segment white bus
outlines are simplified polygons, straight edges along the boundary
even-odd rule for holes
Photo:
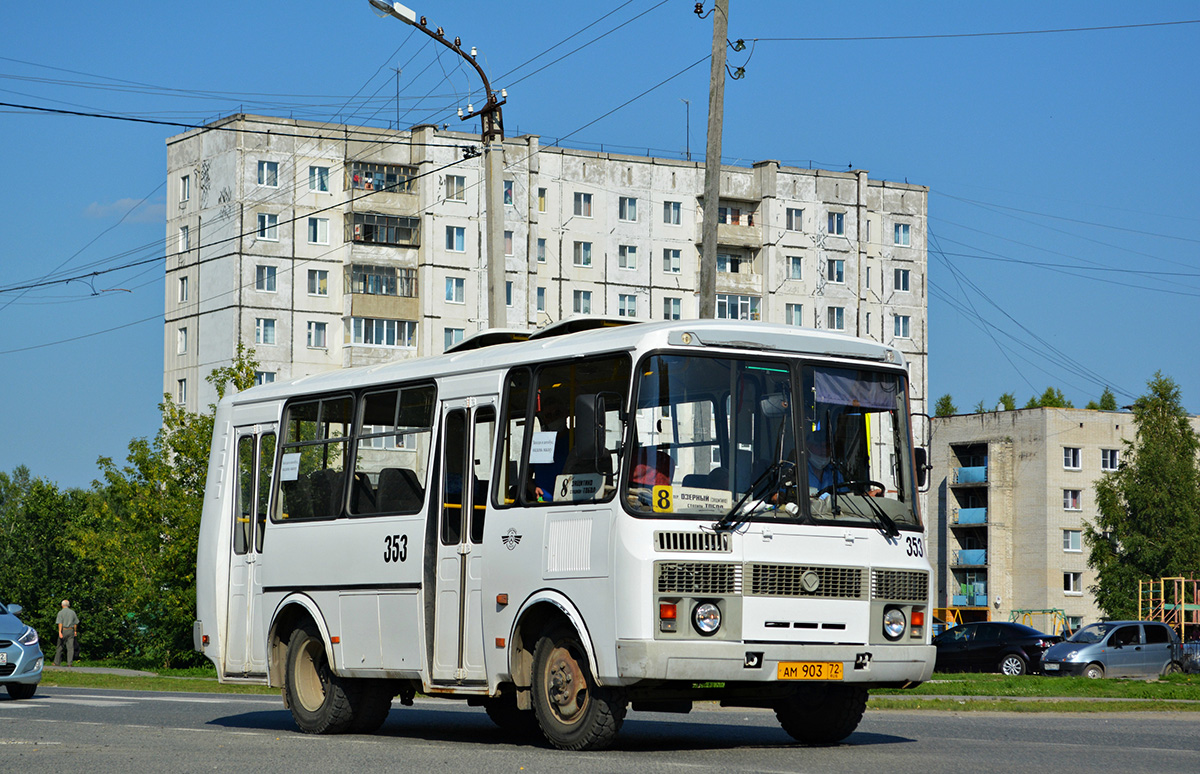
[[[539,731],[559,749],[598,749],[611,743],[628,709],[686,712],[697,699],[773,710],[789,735],[805,743],[836,743],[858,727],[870,687],[916,685],[932,674],[930,571],[918,502],[926,457],[913,446],[905,361],[892,346],[782,325],[713,320],[619,325],[604,320],[570,320],[514,342],[485,345],[498,335],[482,335],[441,356],[328,373],[257,387],[226,398],[218,405],[198,548],[196,647],[216,664],[221,681],[277,685],[299,728],[310,733],[371,732],[383,722],[395,696],[410,705],[415,694],[468,700],[507,730]]]

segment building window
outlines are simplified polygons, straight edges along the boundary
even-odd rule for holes
[[[681,202],[675,201],[664,201],[663,210],[663,223],[670,225],[680,225],[681,221]]]
[[[835,235],[844,235],[845,231],[844,218],[845,213],[839,212],[829,212],[827,220],[827,233]]]
[[[637,317],[636,302],[636,296],[631,294],[619,294],[618,301],[618,316],[625,317]]]
[[[538,238],[536,245],[536,259],[538,263],[546,263],[546,240],[543,238]]]
[[[636,246],[624,245],[618,245],[618,264],[620,268],[627,269],[637,269],[637,251]]]
[[[319,166],[309,166],[308,171],[308,180],[309,190],[313,192],[329,192],[329,167]]]
[[[256,273],[255,286],[256,290],[264,292],[276,292],[277,288],[276,275],[277,277],[277,269],[275,266],[259,265],[256,268]]]
[[[274,214],[262,213],[257,213],[258,233],[258,238],[265,241],[278,241],[278,216]]]
[[[910,316],[904,315],[894,315],[894,337],[905,339],[911,338],[911,329],[910,331],[911,320]]]
[[[274,383],[276,379],[276,373],[271,371],[255,371],[255,385],[260,385]]]
[[[402,217],[365,213],[352,213],[352,241],[360,243],[367,243],[397,246],[419,246],[419,237],[420,219],[416,217]]]
[[[786,211],[786,230],[791,231],[799,232],[803,230],[802,222],[803,218],[803,209],[789,208]]]
[[[416,166],[399,166],[357,162],[352,162],[351,167],[351,187],[354,189],[372,191],[387,191],[399,193],[413,193],[417,171]]]
[[[258,185],[268,187],[278,187],[278,163],[274,161],[265,161],[259,160],[257,166],[257,179]]]
[[[541,286],[536,288],[536,302],[537,306],[536,308],[538,312],[544,312],[546,308],[546,288]]]
[[[894,290],[900,292],[906,292],[910,291],[910,269],[894,269]]]
[[[637,222],[637,199],[634,197],[619,197],[618,216],[619,220],[629,222]]]
[[[465,176],[453,175],[447,175],[445,179],[446,185],[446,199],[454,201],[465,201]]]
[[[575,192],[574,195],[574,215],[582,217],[592,217],[592,193]]]
[[[507,230],[504,233],[504,254],[507,256],[514,256],[514,244],[513,231]]]
[[[384,295],[406,297],[417,297],[417,269],[411,269],[361,264],[352,264],[350,268],[349,281],[351,293],[375,295]]]
[[[307,326],[307,347],[313,349],[327,349],[327,322],[308,321]]]
[[[308,269],[307,276],[308,294],[314,296],[328,296],[328,270]]]
[[[465,252],[465,228],[458,226],[446,226],[446,230],[445,247],[447,251],[456,252]]]
[[[740,273],[741,266],[745,261],[744,257],[739,255],[725,254],[717,253],[717,272],[722,273]]]
[[[1063,452],[1063,469],[1076,470],[1081,470],[1081,452],[1080,448],[1074,447],[1064,447]]]
[[[679,274],[681,271],[681,251],[677,249],[663,249],[663,271],[667,273]]]
[[[580,267],[590,267],[592,264],[592,242],[574,242],[573,257],[573,265]]]
[[[865,284],[867,288],[871,288],[871,274],[872,274],[870,265],[865,270]]]
[[[445,280],[445,301],[460,304],[465,302],[465,279],[457,277],[447,277]]]
[[[1118,469],[1119,463],[1119,450],[1115,449],[1101,449],[1101,470],[1106,471],[1114,471]]]
[[[897,246],[910,246],[910,224],[894,224],[894,244]]]
[[[844,308],[835,306],[827,308],[827,328],[831,330],[845,330]]]
[[[547,189],[543,187],[538,187],[538,212],[542,213],[546,212],[546,205]]]
[[[255,337],[255,343],[263,345],[274,345],[276,342],[276,320],[272,318],[256,318]]]
[[[591,314],[591,291],[581,290],[573,290],[573,312],[581,314]]]
[[[1081,535],[1081,530],[1069,529],[1062,530],[1063,540],[1063,550],[1069,552],[1082,552]]]
[[[511,308],[513,305],[513,281],[506,281],[505,286],[505,290],[506,306]]]
[[[444,329],[444,344],[443,349],[444,351],[459,343],[463,340],[465,333],[464,328],[452,328],[448,327]]]
[[[510,180],[503,180],[503,199],[505,205],[513,205],[514,201],[514,196],[513,191],[514,181]]]
[[[187,252],[190,248],[190,231],[188,226],[184,225],[179,227],[178,236],[178,248],[179,252]]]
[[[181,404],[185,403],[187,398],[187,379],[177,379],[176,396],[176,401]]]
[[[1063,505],[1064,509],[1074,511],[1081,510],[1080,500],[1081,496],[1081,490],[1063,489]]]
[[[663,319],[668,320],[681,320],[681,299],[668,297],[663,299]]]
[[[180,327],[177,331],[177,354],[184,354],[187,352],[188,344],[188,331],[187,327]]]
[[[793,255],[785,257],[786,273],[786,278],[792,280],[799,280],[803,279],[803,261],[802,256]]]
[[[329,239],[328,218],[322,218],[310,217],[308,220],[308,243],[325,245],[329,244]]]
[[[718,223],[729,225],[741,225],[741,212],[740,208],[730,207],[724,207],[718,206]]]
[[[716,319],[760,320],[760,298],[756,296],[716,294]]]
[[[180,178],[179,197],[179,201],[182,203],[190,200],[190,175],[184,175]]]
[[[803,305],[788,303],[785,307],[785,321],[787,325],[803,326],[802,317]]]
[[[181,303],[188,301],[189,295],[189,278],[186,276],[181,276],[178,281],[178,302]]]
[[[844,259],[827,259],[827,274],[826,279],[832,283],[844,283]]]
[[[351,321],[352,329],[352,340],[354,344],[389,347],[412,348],[416,346],[417,323],[413,321],[352,317]]]
[[[1082,584],[1082,572],[1063,572],[1063,589],[1066,594],[1077,594],[1082,595],[1083,591]]]

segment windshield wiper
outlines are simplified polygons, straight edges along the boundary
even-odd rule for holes
[[[743,511],[743,508],[756,492],[762,489],[764,493],[773,490],[786,490],[795,486],[794,481],[789,483],[783,471],[789,466],[795,473],[795,463],[790,460],[780,459],[771,464],[750,486],[744,494],[725,516],[713,524],[713,530],[718,531],[728,529],[735,529],[746,521],[749,517],[758,513],[781,510],[792,516],[799,515],[799,506],[793,502],[787,502],[781,505],[770,504],[762,500]],[[764,482],[768,482],[768,486],[761,486]]]

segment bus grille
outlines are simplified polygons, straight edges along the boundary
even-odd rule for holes
[[[753,596],[836,598],[841,599],[865,599],[863,575],[864,571],[860,568],[830,567],[798,565],[755,564],[748,565],[748,595]]]
[[[657,531],[655,535],[656,551],[676,551],[722,553],[731,553],[731,547],[730,536],[728,532],[718,533]]]
[[[928,598],[928,573],[916,571],[873,569],[871,580],[871,595],[873,599],[925,602]]]
[[[740,564],[725,563],[658,562],[657,592],[662,593],[698,595],[739,595],[742,590],[742,569]]]

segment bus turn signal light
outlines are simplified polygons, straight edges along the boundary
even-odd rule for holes
[[[660,631],[667,632],[673,632],[677,631],[677,608],[675,603],[668,603],[664,602],[659,604],[660,622]]]
[[[911,625],[914,627],[922,627],[924,622],[923,620],[924,616],[923,611],[915,610],[911,612],[910,619]]]

